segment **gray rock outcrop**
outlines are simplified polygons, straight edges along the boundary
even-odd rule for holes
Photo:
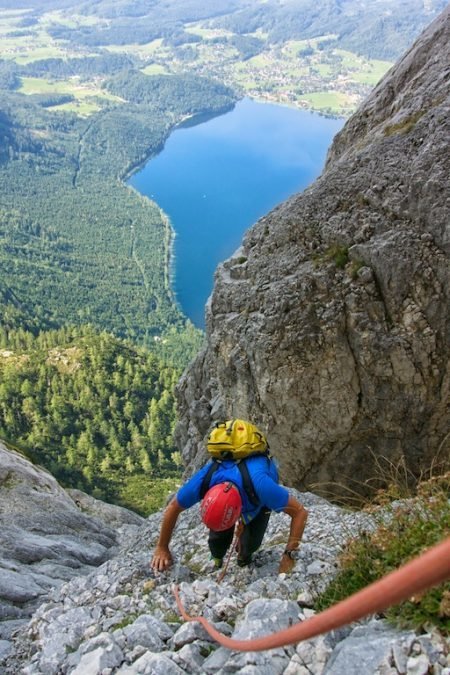
[[[178,394],[182,418],[177,431],[178,443],[190,472],[204,460],[204,437],[215,419],[237,417],[250,418],[265,429],[286,481],[300,489],[313,486],[342,494],[345,488],[365,493],[378,465],[394,466],[403,455],[410,470],[416,472],[449,456],[449,369],[450,209],[448,183],[450,172],[450,10],[448,6],[382,81],[334,140],[323,175],[302,194],[294,197],[260,220],[245,236],[242,247],[217,269],[214,289],[207,308],[207,345],[181,379]]]
[[[75,502],[48,472],[32,463],[19,453],[9,450],[0,442],[0,621],[22,619],[29,616],[54,586],[59,586],[74,576],[89,572],[109,558],[116,549],[118,538],[117,526],[125,523],[137,525],[145,521],[141,518],[123,509],[101,503],[77,491],[73,493],[79,504],[95,513],[96,517],[83,513]],[[5,624],[0,624],[0,639],[5,631]]]
[[[263,544],[252,565],[246,569],[238,568],[234,554],[222,582],[214,570],[207,546],[207,531],[201,522],[198,506],[181,514],[170,546],[176,563],[169,571],[156,575],[150,572],[149,561],[158,536],[161,514],[153,514],[138,532],[131,530],[126,543],[115,557],[87,575],[72,580],[53,591],[49,600],[38,609],[29,623],[16,633],[15,640],[4,645],[3,669],[6,675],[129,675],[243,673],[262,675],[399,675],[432,672],[436,675],[450,675],[450,643],[434,632],[422,635],[406,630],[396,630],[375,616],[298,644],[264,652],[234,652],[219,646],[198,622],[184,623],[177,610],[172,590],[174,582],[178,584],[184,604],[191,615],[205,617],[223,634],[239,639],[249,639],[280,630],[314,615],[314,595],[336,573],[336,556],[347,539],[373,526],[373,515],[348,512],[312,494],[292,492],[305,505],[310,513],[296,566],[291,574],[278,574],[278,565],[289,532],[289,518],[284,514],[272,514]]]
[[[67,488],[66,491],[71,498],[82,512],[88,515],[98,519],[112,528],[117,529],[124,525],[130,525],[141,526],[145,521],[145,519],[133,512],[125,508],[99,500],[79,490]]]

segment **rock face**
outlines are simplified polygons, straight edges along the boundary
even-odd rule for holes
[[[123,509],[105,504],[95,509],[96,500],[74,490],[78,503],[88,504],[90,509],[96,511],[96,517],[83,513],[75,502],[48,472],[34,465],[18,453],[8,450],[0,442],[0,621],[18,619],[29,616],[32,609],[37,607],[53,586],[59,586],[74,576],[86,573],[107,560],[113,553],[117,544],[117,531],[107,523],[118,524],[129,523],[140,524],[145,520]],[[0,641],[3,636],[4,625],[0,633]]]
[[[177,431],[178,444],[191,471],[204,460],[204,437],[212,422],[221,417],[250,418],[263,427],[278,458],[284,479],[297,488],[317,486],[342,494],[342,486],[364,492],[379,463],[394,464],[403,456],[413,472],[428,466],[432,459],[449,457],[449,333],[450,243],[448,178],[450,174],[450,8],[446,9],[388,74],[334,140],[323,175],[301,195],[293,197],[258,222],[246,235],[242,247],[217,270],[214,290],[207,308],[207,346],[186,372],[179,385],[178,394],[182,418]]]
[[[132,525],[141,526],[145,521],[145,519],[133,512],[125,508],[115,505],[106,503],[91,496],[79,490],[73,489],[66,489],[67,493],[82,512],[99,520],[110,527],[117,529],[124,525]]]
[[[0,640],[0,671],[6,675],[125,675],[244,673],[259,675],[376,675],[397,675],[432,672],[438,675],[450,675],[450,643],[435,633],[418,636],[412,631],[396,631],[381,620],[368,620],[295,645],[264,652],[234,652],[218,646],[197,622],[183,623],[178,613],[172,591],[173,583],[178,583],[184,604],[191,615],[203,615],[221,632],[239,639],[259,637],[306,619],[315,613],[312,607],[313,595],[336,572],[336,554],[347,539],[373,526],[372,515],[348,512],[314,495],[292,492],[307,508],[310,515],[293,573],[277,575],[278,565],[289,532],[289,518],[284,514],[272,514],[263,544],[251,567],[238,568],[234,554],[223,581],[219,581],[209,556],[206,529],[201,522],[197,506],[181,514],[171,546],[176,564],[169,571],[155,576],[149,570],[149,560],[159,532],[161,514],[152,515],[138,532],[129,531],[127,542],[114,558],[89,574],[72,580],[53,592],[47,603],[41,606],[28,624],[18,631],[13,642],[5,640],[2,671],[2,644]]]

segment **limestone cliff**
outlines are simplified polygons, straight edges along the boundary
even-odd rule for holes
[[[190,471],[204,460],[204,437],[211,423],[221,416],[251,418],[266,430],[273,450],[279,458],[284,479],[297,488],[334,484],[334,491],[339,493],[338,483],[359,491],[375,472],[375,458],[382,456],[395,463],[404,453],[410,468],[417,472],[435,458],[448,457],[449,343],[449,194],[450,8],[445,9],[400,61],[395,65],[334,140],[323,174],[309,189],[276,208],[247,232],[241,248],[217,269],[214,289],[207,307],[207,345],[182,378],[178,390],[181,418],[176,437]]]

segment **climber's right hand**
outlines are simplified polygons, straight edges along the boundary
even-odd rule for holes
[[[156,546],[150,565],[153,570],[161,572],[169,568],[173,564],[173,559],[170,551],[168,547]]]

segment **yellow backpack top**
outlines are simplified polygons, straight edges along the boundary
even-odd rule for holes
[[[268,446],[265,436],[259,431],[257,427],[249,422],[239,419],[235,419],[217,423],[215,427],[210,433],[207,442],[207,450],[214,458],[221,459],[234,459],[239,460],[253,454],[263,454],[267,452]]]

